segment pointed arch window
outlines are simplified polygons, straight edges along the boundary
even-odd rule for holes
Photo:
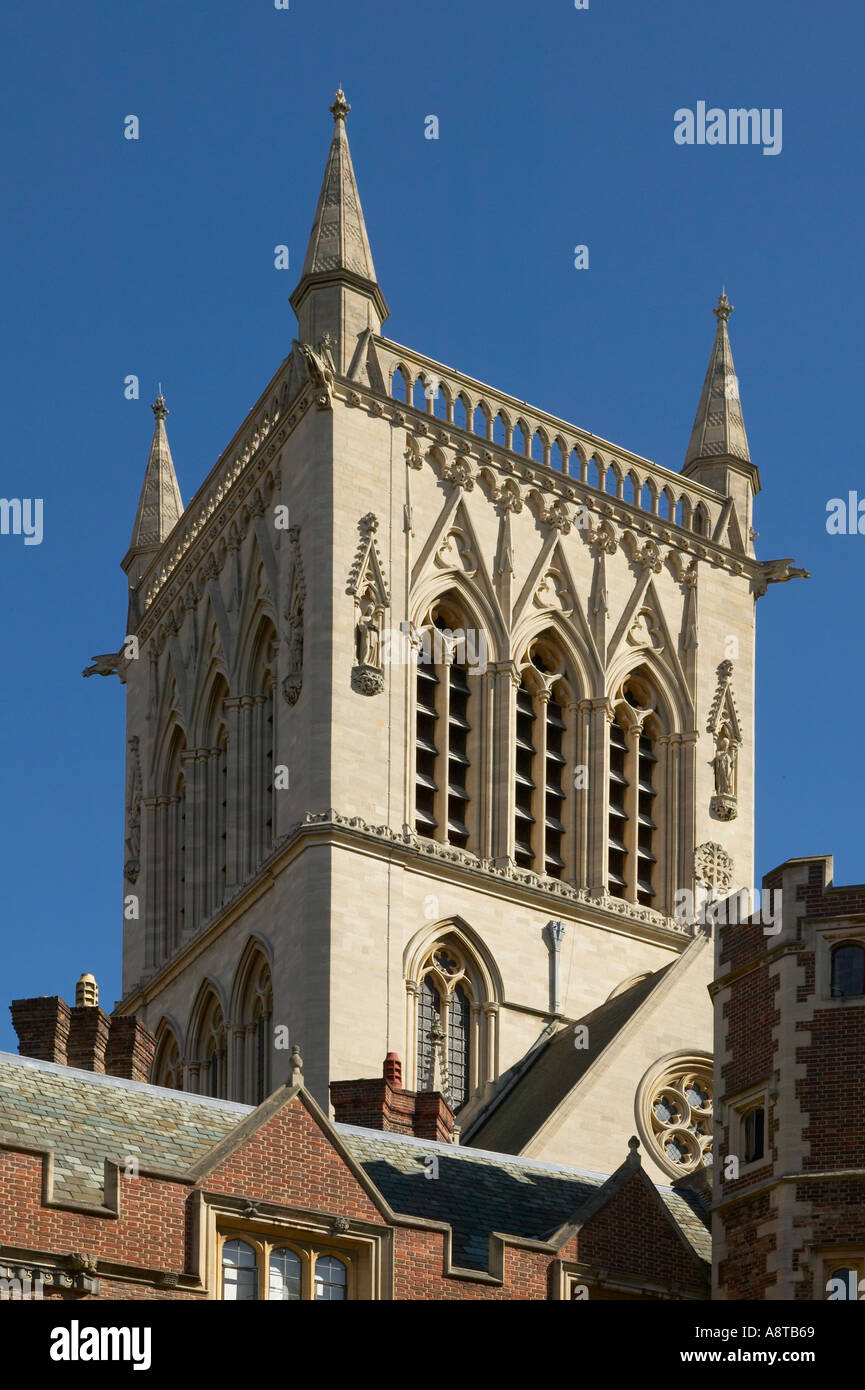
[[[204,888],[203,897],[204,916],[215,913],[225,900],[227,892],[227,769],[228,737],[225,701],[228,695],[228,686],[223,676],[215,677],[207,708],[206,729],[207,761],[203,763],[205,815],[200,851],[202,858],[201,877]]]
[[[272,849],[275,830],[274,771],[277,760],[275,747],[274,700],[277,642],[275,629],[269,618],[263,618],[256,637],[250,680],[252,696],[241,700],[241,721],[239,737],[244,806],[240,810],[246,848],[244,873],[253,872]]]
[[[151,1072],[152,1084],[181,1091],[183,1090],[183,1068],[176,1035],[169,1024],[159,1040]]]
[[[421,631],[421,644],[417,656],[415,718],[415,828],[419,834],[462,848],[472,849],[476,842],[477,806],[475,771],[477,741],[474,694],[469,670],[465,620],[463,612],[450,597],[435,602]]]
[[[567,769],[576,764],[576,699],[564,656],[551,634],[546,634],[532,641],[521,664],[521,679],[516,695],[516,734],[514,812],[514,856],[517,864],[554,878],[574,878],[575,866],[573,785],[569,785]]]
[[[472,1070],[472,1031],[473,996],[464,957],[450,942],[439,942],[430,950],[421,972],[417,1020],[417,1066],[418,1090],[440,1090],[455,1111],[465,1104],[470,1095]]]
[[[197,1010],[198,1020],[192,1031],[194,1060],[190,1065],[192,1089],[199,1094],[222,1099],[227,1098],[227,1056],[226,1033],[222,1010],[215,993],[210,993]]]
[[[232,1083],[232,1098],[257,1106],[270,1094],[272,1087],[272,984],[269,964],[258,945],[250,945],[238,968],[233,995],[231,1032],[233,1040]]]
[[[154,964],[159,964],[176,950],[182,942],[186,925],[187,865],[187,791],[184,761],[186,754],[185,732],[177,725],[171,736],[161,789],[163,793],[157,804],[155,827],[155,859],[158,867],[157,892],[158,917],[155,932]]]
[[[407,998],[406,1083],[420,1090],[440,1090],[455,1110],[474,1101],[497,1076],[498,1056],[498,1018],[503,989],[496,967],[483,943],[470,941],[469,928],[455,921],[423,933],[405,961]]]
[[[662,842],[661,795],[662,779],[660,766],[664,726],[657,710],[658,701],[650,681],[642,672],[626,677],[614,701],[609,736],[608,843],[608,889],[611,894],[645,906],[662,907],[664,888],[659,863]]]

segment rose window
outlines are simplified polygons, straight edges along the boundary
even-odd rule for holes
[[[712,1064],[710,1059],[684,1058],[671,1061],[644,1079],[639,1091],[637,1110],[644,1141],[658,1164],[672,1175],[680,1177],[712,1163]]]

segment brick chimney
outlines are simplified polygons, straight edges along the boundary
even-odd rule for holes
[[[14,1000],[10,1006],[13,1024],[19,1041],[19,1055],[64,1065],[67,1061],[67,1043],[70,1027],[70,1008],[59,996],[42,996],[34,998]]]
[[[384,1063],[382,1078],[330,1082],[330,1093],[336,1121],[368,1128],[409,1135],[433,1141],[452,1142],[454,1134],[454,1113],[442,1094],[434,1091],[415,1092],[401,1089],[401,1063],[396,1053],[389,1053]]]
[[[105,1055],[105,1071],[110,1075],[148,1083],[156,1045],[155,1036],[134,1016],[113,1016],[110,1020],[110,1032]]]
[[[18,1037],[20,1055],[86,1070],[144,1082],[148,1081],[155,1048],[155,1038],[136,1017],[109,1017],[98,1004],[98,984],[92,975],[83,973],[76,985],[76,1003],[72,1009],[58,996],[47,996],[13,1001],[10,1007],[14,1027]]]
[[[76,1004],[71,1013],[67,1050],[67,1066],[100,1073],[105,1072],[105,1055],[109,1037],[110,1025],[109,1017],[98,1004],[98,987],[93,975],[83,974],[76,985]]]

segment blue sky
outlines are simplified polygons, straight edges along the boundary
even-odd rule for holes
[[[170,409],[168,431],[184,497],[191,496],[285,354],[296,329],[287,298],[298,277],[330,137],[332,92],[341,81],[353,108],[348,129],[378,275],[391,309],[388,335],[675,469],[681,465],[709,353],[722,281],[736,309],[730,327],[752,455],[763,476],[756,521],[761,558],[794,556],[814,577],[771,589],[758,605],[757,873],[790,856],[834,851],[838,882],[865,880],[854,802],[865,762],[848,699],[864,683],[860,615],[865,537],[826,535],[826,500],[865,486],[852,405],[862,396],[862,5],[779,0],[650,5],[631,0],[594,0],[581,12],[568,0],[443,0],[436,7],[300,0],[277,12],[271,0],[74,4],[45,1],[6,10],[0,118],[4,213],[0,226],[4,279],[2,495],[45,499],[43,544],[0,535],[3,748],[0,817],[0,1047],[16,1047],[4,1005],[11,997],[59,993],[69,999],[82,969],[97,974],[106,1008],[119,996],[124,720],[119,682],[80,676],[92,653],[116,650],[125,631],[126,601],[121,570],[152,429],[150,403],[161,380]],[[783,109],[783,152],[773,158],[752,147],[677,147],[672,113],[703,100],[711,106]],[[141,377],[141,400],[123,399],[127,373]],[[290,246],[291,269],[273,269],[275,244]],[[574,245],[589,245],[590,270],[574,270]],[[140,140],[122,138],[127,114],[140,117]],[[426,115],[439,116],[440,140],[424,139]]]

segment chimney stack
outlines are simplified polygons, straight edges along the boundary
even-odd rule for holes
[[[149,1081],[156,1039],[136,1017],[108,1016],[98,1003],[98,986],[93,974],[83,973],[76,984],[75,1005],[72,1009],[58,996],[47,996],[13,1001],[10,1007],[14,1027],[18,1037],[20,1055],[59,1064],[144,1082]]]
[[[408,1135],[433,1141],[454,1142],[454,1114],[444,1096],[438,1091],[410,1091],[401,1089],[401,1063],[396,1053],[389,1053],[384,1062],[382,1078],[330,1082],[330,1093],[336,1121],[361,1127]]]
[[[63,1065],[67,1064],[67,1044],[70,1026],[70,1008],[59,996],[42,996],[34,998],[14,1000],[10,1007],[14,1027],[19,1040],[19,1051],[20,1055]]]

